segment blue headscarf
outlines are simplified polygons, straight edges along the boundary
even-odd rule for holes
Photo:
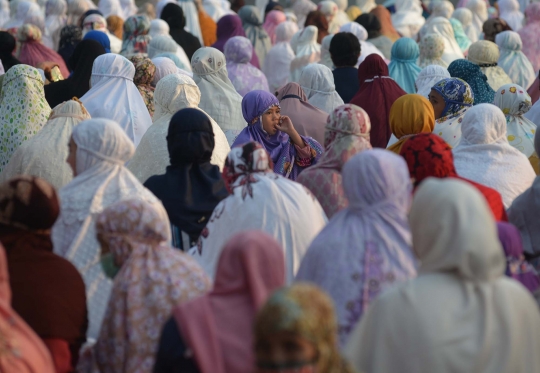
[[[454,18],[450,18],[449,20],[452,26],[454,33],[454,35],[455,39],[461,50],[463,52],[467,51],[470,46],[472,43],[468,36],[466,34],[460,21]]]
[[[421,69],[416,63],[419,56],[419,48],[417,43],[411,38],[400,38],[393,44],[391,52],[391,61],[388,67],[390,76],[396,81],[403,90],[410,94],[416,93],[415,82],[421,70]]]
[[[467,82],[471,89],[474,95],[474,105],[485,103],[492,103],[494,100],[495,92],[488,84],[486,75],[481,70],[479,66],[469,61],[463,59],[459,59],[452,62],[448,67],[448,71],[452,77],[459,78]]]
[[[85,34],[83,40],[94,40],[98,42],[102,45],[106,52],[106,53],[110,53],[110,40],[106,33],[102,32],[103,31],[92,30]]]
[[[464,80],[457,78],[445,78],[436,83],[432,88],[434,90],[438,92],[443,98],[445,102],[445,107],[442,113],[441,117],[451,116],[459,113],[460,111],[473,105],[474,101],[474,96],[470,86]]]

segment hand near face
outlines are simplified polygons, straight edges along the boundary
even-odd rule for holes
[[[295,131],[293,124],[291,120],[288,116],[282,115],[279,120],[277,127],[279,130],[289,135],[291,135],[293,131]]]

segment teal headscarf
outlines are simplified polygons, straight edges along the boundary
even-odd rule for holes
[[[452,18],[449,19],[449,20],[452,26],[454,32],[454,36],[462,52],[465,52],[469,47],[472,43],[468,36],[465,33],[463,26],[459,20]]]
[[[448,71],[452,77],[459,78],[467,82],[473,91],[474,97],[474,106],[483,103],[492,103],[494,100],[495,92],[488,83],[486,75],[481,71],[479,66],[467,60],[459,59],[451,63],[448,68]]]
[[[420,53],[418,45],[412,38],[400,38],[393,44],[391,52],[391,61],[388,67],[389,69],[389,74],[399,85],[402,89],[408,93],[416,94],[415,82],[421,70],[421,69],[416,63]]]

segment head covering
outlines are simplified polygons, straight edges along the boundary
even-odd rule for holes
[[[355,35],[358,39],[360,43],[361,47],[361,52],[360,56],[358,60],[360,64],[368,56],[372,54],[377,54],[383,58],[385,58],[382,52],[375,47],[372,43],[366,41],[368,37],[368,34],[365,28],[359,24],[355,22],[351,22],[344,25],[340,28],[340,32],[349,32]]]
[[[150,28],[150,21],[148,17],[144,15],[130,16],[125,22],[123,28],[123,40],[121,54],[126,57],[138,54],[147,54],[147,44],[151,41],[151,36],[148,35]]]
[[[110,33],[114,35],[119,39],[123,39],[123,33],[124,21],[121,17],[114,15],[110,15],[112,16],[107,17],[106,22],[107,20],[107,27]]]
[[[473,15],[473,24],[479,37],[484,32],[483,27],[484,23],[488,20],[489,15],[488,14],[487,3],[483,0],[469,0],[465,7],[471,11]]]
[[[168,23],[161,19],[154,19],[150,22],[150,26],[149,30],[148,35],[152,37],[163,35],[169,35],[169,33],[170,29]]]
[[[135,67],[135,74],[133,80],[133,82],[136,86],[140,94],[151,117],[154,115],[154,87],[151,85],[154,79],[156,67],[150,59],[146,57],[142,57],[141,55],[135,55],[130,58],[130,60]]]
[[[185,21],[185,30],[190,34],[197,38],[199,42],[199,47],[205,44],[202,35],[201,25],[199,21],[199,12],[193,0],[182,0],[178,1],[178,5],[182,8]],[[167,14],[170,9],[166,7],[170,4],[167,4],[163,9],[162,16],[170,17],[170,14]],[[170,29],[173,29],[172,24]]]
[[[116,15],[121,17],[124,18],[124,13],[123,8],[119,0],[99,0],[98,4],[98,8],[104,18],[106,18],[111,15]]]
[[[223,52],[225,43],[232,37],[237,36],[246,36],[244,30],[242,26],[242,21],[238,15],[235,14],[226,15],[221,17],[217,23],[217,41],[211,46]]]
[[[320,64],[310,64],[303,69],[298,82],[307,96],[309,103],[330,114],[335,108],[344,104],[343,100],[335,90],[334,79],[332,72],[328,67]]]
[[[242,21],[242,24],[245,31],[245,35],[251,42],[253,46],[255,54],[257,55],[260,65],[263,66],[266,56],[272,45],[271,39],[265,30],[263,29],[259,11],[255,6],[247,5],[242,7],[238,13],[238,15]]]
[[[367,112],[355,105],[347,104],[335,108],[328,118],[328,122],[324,138],[325,151],[318,163],[302,172],[297,181],[305,186],[313,193],[320,203],[329,219],[340,210],[348,206],[348,202],[343,189],[341,172],[346,162],[357,153],[371,148],[369,141],[369,133],[371,126]],[[283,100],[282,105],[287,102]]]
[[[7,0],[4,0],[0,1],[0,26],[1,26],[7,22],[10,18],[10,4]]]
[[[11,19],[2,26],[3,29],[8,30],[13,29],[14,31],[18,28],[22,26],[27,18],[38,15],[42,15],[42,12],[37,3],[30,1],[17,1],[12,3],[14,3],[16,7],[16,11],[11,13]]]
[[[60,39],[60,30],[65,26],[67,19],[67,4],[66,0],[51,0],[46,2],[45,16],[46,14],[45,23],[46,33],[50,38],[52,43],[51,45],[51,49],[58,50],[59,43]]]
[[[242,96],[252,90],[269,90],[267,79],[262,71],[256,68],[249,63],[251,59],[253,51],[253,46],[248,38],[241,36],[237,36],[228,40],[223,51],[227,61],[227,70],[229,78],[238,93]]]
[[[18,59],[13,56],[16,46],[16,41],[14,37],[9,33],[5,31],[0,31],[0,60],[6,72],[13,66],[22,63]]]
[[[390,128],[396,140],[397,141],[387,148],[398,155],[400,152],[401,148],[408,138],[419,133],[431,133],[435,125],[435,121],[433,107],[429,101],[423,96],[416,94],[407,94],[397,99],[392,106],[389,116],[389,120]]]
[[[362,13],[362,11],[359,7],[355,5],[352,5],[347,8],[346,13],[349,19],[349,21],[353,21],[357,19]]]
[[[460,48],[462,52],[466,52],[469,48],[472,42],[471,41],[466,34],[462,25],[460,21],[454,18],[450,18],[449,21],[451,23],[456,41]]]
[[[428,98],[430,92],[433,86],[441,80],[446,78],[450,78],[450,75],[447,69],[441,66],[437,65],[429,65],[422,69],[417,78],[415,84],[418,94]]]
[[[489,103],[493,102],[495,92],[488,83],[486,75],[483,73],[478,65],[472,62],[461,59],[453,62],[449,65],[448,70],[451,76],[455,78],[460,78],[468,83],[474,95],[474,106],[483,103]]]
[[[239,231],[257,229],[270,233],[281,245],[285,253],[287,280],[290,283],[294,277],[308,245],[326,222],[324,212],[319,204],[303,186],[273,173],[270,168],[271,161],[267,152],[259,143],[249,142],[231,150],[224,168],[224,178],[231,194],[216,207],[208,224],[201,234],[197,248],[191,252],[207,272],[213,277],[221,250],[222,243]],[[243,210],[241,216],[233,212]],[[260,91],[249,92],[246,97],[255,93]]]
[[[379,18],[375,14],[371,13],[364,13],[359,16],[354,21],[358,23],[365,28],[368,33],[368,40],[371,39],[376,38],[382,35],[381,30],[382,27]]]
[[[248,373],[253,371],[254,361],[252,325],[257,311],[261,308],[273,291],[284,285],[285,275],[285,266],[282,248],[272,237],[262,232],[249,231],[234,235],[225,245],[217,265],[214,287],[210,293],[195,300],[183,304],[174,309],[174,317],[180,329],[183,338],[193,353],[198,370],[202,373],[220,373],[229,372]]]
[[[20,44],[21,44],[18,57],[21,63],[36,67],[41,63],[45,61],[50,61],[57,64],[63,76],[65,77],[69,76],[69,72],[63,59],[59,54],[41,43],[41,38],[42,34],[38,27],[30,24],[26,24],[18,28],[17,37]]]
[[[17,149],[0,175],[0,181],[6,181],[17,175],[34,175],[44,179],[50,183],[58,190],[73,179],[72,170],[65,161],[68,155],[68,144],[74,127],[83,120],[90,119],[90,116],[80,102],[69,100],[54,108],[48,121],[38,133],[23,143]]]
[[[436,119],[434,133],[440,136],[452,147],[457,146],[461,139],[461,124],[464,114],[475,102],[475,96],[471,88],[467,82],[458,78],[445,78],[434,85],[432,89],[439,93],[445,102],[445,107],[440,118]]]
[[[461,59],[464,57],[463,53],[455,38],[454,30],[451,23],[448,19],[441,17],[436,17],[427,24],[425,28],[425,35],[430,34],[436,34],[441,35],[444,39],[445,46],[443,54],[441,58],[443,60],[448,64],[452,63],[454,60]]]
[[[432,20],[433,18],[438,17],[443,17],[449,20],[454,10],[454,5],[450,1],[444,0],[439,0],[435,1],[429,3],[429,9],[431,12],[429,19],[428,17],[428,22]]]
[[[298,35],[295,49],[293,46],[296,56],[292,61],[290,68],[291,75],[290,76],[290,81],[297,83],[304,67],[312,63],[317,63],[320,59],[320,46],[317,42],[317,28],[314,26],[308,26],[301,30],[294,36]]]
[[[303,362],[304,366],[297,370],[313,371],[319,373],[330,373],[335,372],[352,373],[353,371],[342,357],[338,347],[338,325],[332,299],[317,287],[306,283],[297,283],[290,287],[281,289],[275,292],[257,315],[254,328],[255,340],[254,346],[264,345],[266,340],[277,334],[282,334],[297,338],[310,344],[315,352],[316,360],[311,362]],[[264,371],[267,364],[275,371],[277,362],[258,361],[257,365],[260,371]],[[283,371],[290,370],[284,363]]]
[[[139,198],[153,205],[161,211],[161,217],[167,221],[166,213],[158,199],[139,183],[123,165],[133,156],[135,148],[132,142],[118,124],[110,120],[98,118],[84,121],[73,129],[72,139],[77,146],[76,155],[76,177],[60,190],[61,213],[52,230],[52,238],[55,252],[71,261],[81,273],[86,283],[90,325],[88,337],[97,338],[109,296],[112,283],[104,276],[100,262],[100,245],[96,238],[94,222],[98,212],[112,204],[128,198]]]
[[[531,3],[525,11],[526,21],[527,19],[526,25],[518,31],[521,37],[523,44],[523,52],[528,58],[533,66],[534,70],[537,71],[540,69],[540,42],[537,37],[540,31],[540,3]]]
[[[189,17],[187,20],[188,24],[186,25],[185,9],[183,10],[184,6],[194,5],[189,1],[182,1],[179,5],[175,3],[168,3],[163,9],[160,18],[166,21],[170,28],[170,34],[179,46],[180,45],[187,55],[188,59],[191,60],[194,52],[202,46],[202,37],[197,13],[190,12]],[[186,26],[190,31],[191,32],[186,31]]]
[[[166,140],[171,120],[178,111],[187,108],[195,108],[205,114],[212,127],[213,141],[210,163],[222,168],[230,148],[225,135],[216,122],[212,119],[202,110],[198,108],[201,97],[199,89],[193,80],[186,75],[176,74],[170,74],[159,81],[154,92],[154,102],[156,111],[154,115],[154,123],[145,134],[128,166],[130,170],[141,182],[145,182],[148,178],[154,175],[160,175],[166,172],[166,167],[171,163]],[[185,118],[201,121],[204,117],[186,114]],[[179,115],[176,121],[183,124],[178,128],[185,128],[190,122],[181,122],[183,116]],[[175,193],[168,197],[176,197]],[[186,137],[186,141],[190,138]]]
[[[153,368],[160,333],[147,333],[148,327],[159,332],[170,316],[172,307],[202,295],[210,288],[210,281],[201,268],[187,255],[169,246],[168,239],[169,226],[167,219],[163,220],[154,206],[138,199],[128,199],[109,206],[96,217],[96,232],[101,242],[105,243],[120,270],[115,279],[105,317],[98,340],[93,349],[97,365],[101,371],[130,372],[144,367]]]
[[[331,42],[334,36],[333,34],[328,34],[330,35],[325,36],[322,41],[321,44],[320,55],[320,59],[319,63],[331,69],[335,68],[332,61],[330,51],[329,52]],[[346,53],[348,51],[342,50]]]
[[[148,57],[152,59],[161,54],[166,53],[175,54],[180,60],[182,64],[182,69],[187,73],[191,73],[191,63],[189,59],[184,51],[169,35],[165,35],[152,36],[150,43],[147,45]]]
[[[389,66],[389,75],[399,84],[402,89],[408,93],[416,93],[415,81],[422,68],[415,64],[419,56],[419,48],[417,43],[413,40],[409,38],[402,38],[395,42],[392,48],[392,57]]]
[[[415,252],[420,262],[418,277],[378,298],[369,308],[362,321],[351,337],[345,353],[359,372],[372,367],[371,373],[398,371],[405,373],[418,372],[451,372],[455,369],[466,371],[474,370],[499,373],[518,370],[533,371],[540,367],[540,359],[532,352],[540,342],[540,318],[534,300],[525,288],[504,276],[505,260],[497,235],[496,226],[483,198],[474,188],[459,180],[443,180],[431,179],[422,184],[415,195],[410,215],[410,222]],[[404,354],[391,354],[392,346],[402,333],[409,336],[408,352]],[[515,342],[510,346],[504,343],[495,343],[502,334]],[[483,354],[494,354],[497,358],[483,359]],[[446,312],[434,312],[443,306]],[[418,357],[413,362],[410,353]],[[516,318],[517,311],[522,317]]]
[[[293,36],[298,31],[298,27],[295,22],[285,21],[276,27],[275,35],[276,37],[275,44],[268,53],[262,70],[267,79],[270,91],[273,92],[282,87],[289,81],[290,75],[290,66],[292,61],[295,57],[294,51],[293,51],[289,42]]]
[[[499,108],[490,104],[482,104],[468,110],[463,119],[462,128],[462,139],[458,146],[453,150],[456,169],[459,174],[464,177],[493,188],[502,194],[504,204],[507,208],[511,205],[513,200],[531,186],[535,178],[535,173],[526,156],[508,143],[506,131],[506,118]]]
[[[73,25],[69,25],[64,27],[60,30],[60,36],[58,52],[64,60],[67,66],[71,71],[74,68],[70,65],[69,61],[75,49],[78,44],[82,39],[82,31],[80,27]]]
[[[107,27],[107,23],[105,19],[102,15],[93,13],[89,15],[84,18],[83,27],[83,35],[91,31],[97,31],[101,32],[105,34],[109,40],[110,48],[113,53],[119,53],[122,49],[122,40],[113,35],[109,33]]]
[[[442,57],[445,51],[445,41],[444,37],[435,33],[431,33],[424,36],[421,40],[419,44],[419,52],[418,67],[424,68],[430,65],[438,65],[445,68],[448,66],[448,63],[442,59]]]
[[[404,37],[415,38],[421,27],[425,24],[425,20],[422,16],[422,7],[420,1],[416,0],[395,0],[395,13],[391,17],[392,23],[396,30]]]
[[[71,0],[68,2],[67,15],[67,25],[76,25],[80,26],[80,20],[83,15],[90,9],[90,3],[95,6],[93,2],[89,2],[85,0]]]
[[[310,26],[314,26],[318,29],[317,39],[317,43],[321,43],[323,38],[329,34],[329,24],[328,20],[326,16],[323,12],[319,10],[314,10],[316,11],[312,11],[307,15],[304,27]]]
[[[206,47],[198,50],[194,55],[192,59],[192,68],[194,75],[194,80],[197,84],[201,92],[201,100],[199,107],[209,114],[218,124],[225,133],[227,138],[230,145],[245,126],[245,122],[241,115],[241,107],[242,97],[236,91],[231,81],[228,76],[225,55],[215,48]]]
[[[480,40],[471,45],[467,59],[472,62],[480,66],[480,70],[486,75],[488,83],[494,91],[498,90],[502,85],[512,83],[511,79],[501,67],[497,66],[497,62],[500,56],[499,49],[495,43],[487,40]],[[484,101],[488,103],[492,101]]]
[[[336,17],[339,9],[337,5],[334,1],[330,0],[322,0],[317,6],[317,10],[325,16],[328,25],[327,29],[328,33],[332,34],[337,33],[342,24],[338,23],[338,19]],[[350,22],[347,18],[346,23]],[[309,14],[308,17],[309,19]]]
[[[522,48],[522,41],[520,36],[518,33],[511,31],[504,31],[497,35],[495,39],[500,51],[500,56],[498,60],[498,64],[506,73],[512,81],[526,89],[532,86],[536,76],[531,63],[521,50]]]
[[[297,19],[297,23],[300,29],[304,27],[307,16],[311,11],[315,11],[317,8],[316,4],[309,0],[292,0],[292,9]]]
[[[453,13],[451,17],[461,22],[463,30],[464,30],[465,34],[472,43],[478,41],[479,35],[477,30],[473,22],[473,14],[470,9],[464,7],[456,9]]]
[[[128,136],[137,146],[145,132],[151,126],[152,121],[144,102],[133,81],[135,73],[135,67],[132,62],[119,55],[111,54],[105,54],[96,58],[92,67],[91,88],[81,99],[83,103],[92,117],[108,118],[120,124]]]
[[[504,31],[512,31],[511,27],[503,20],[499,18],[493,18],[485,21],[482,28],[484,35],[484,40],[486,40],[494,42],[497,34]]]
[[[498,0],[499,17],[506,21],[513,31],[518,31],[522,28],[524,19],[524,14],[520,10],[520,5],[518,0]]]
[[[273,45],[276,41],[276,29],[278,25],[286,21],[286,17],[283,11],[279,10],[272,10],[267,14],[264,22],[263,27],[269,36]]]
[[[358,77],[360,84],[359,90],[353,98],[350,103],[361,107],[366,111],[371,121],[370,143],[374,147],[386,148],[391,135],[391,131],[389,125],[389,115],[391,107],[395,101],[406,93],[393,79],[389,77],[388,68],[383,59],[377,55],[369,55],[359,67],[358,72]]]
[[[171,74],[175,74],[180,73],[173,60],[167,57],[156,57],[152,59],[152,63],[155,65],[156,69],[152,83],[152,86],[157,86],[158,82],[166,76]]]
[[[82,97],[90,88],[89,84],[94,60],[99,56],[105,54],[105,49],[97,42],[93,40],[84,40],[78,44],[70,59],[70,65],[74,72],[66,79],[51,83],[44,87],[45,92],[45,96],[49,104],[53,108],[65,101],[67,101],[74,97]]]
[[[476,188],[484,197],[497,221],[507,220],[505,209],[501,196],[496,190],[461,177],[456,172],[452,151],[449,145],[439,136],[433,133],[423,133],[410,137],[402,146],[400,153],[407,163],[411,178],[414,182],[414,188],[418,187],[423,181],[431,177],[440,178],[456,178],[465,181]]]
[[[237,3],[235,2],[232,4],[228,1],[216,0],[203,0],[202,4],[204,8],[205,13],[215,22],[217,22],[226,15],[235,14],[231,9],[231,5],[235,4]]]
[[[400,38],[401,36],[396,30],[393,25],[391,15],[387,8],[381,5],[377,5],[376,7],[371,10],[371,13],[375,15],[379,19],[381,26],[380,33],[388,38],[394,42]]]
[[[106,53],[111,53],[110,46],[110,40],[107,35],[103,32],[99,31],[94,31],[94,30],[86,33],[83,40],[92,40],[97,42],[102,45]]]
[[[38,132],[46,122],[49,116],[51,110],[45,99],[43,88],[43,81],[37,69],[30,66],[21,64],[13,67],[3,76],[3,81],[2,90],[0,98],[0,126],[5,132],[1,139],[0,156],[0,172],[6,166],[12,155],[19,146]]]

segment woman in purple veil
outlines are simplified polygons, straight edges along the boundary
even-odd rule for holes
[[[242,101],[242,113],[248,124],[242,131],[234,142],[232,147],[238,146],[251,141],[255,141],[261,144],[268,152],[274,164],[274,172],[295,181],[302,170],[316,163],[323,151],[322,146],[312,138],[299,135],[289,117],[281,115],[279,103],[276,97],[267,91],[255,90],[246,94]]]

